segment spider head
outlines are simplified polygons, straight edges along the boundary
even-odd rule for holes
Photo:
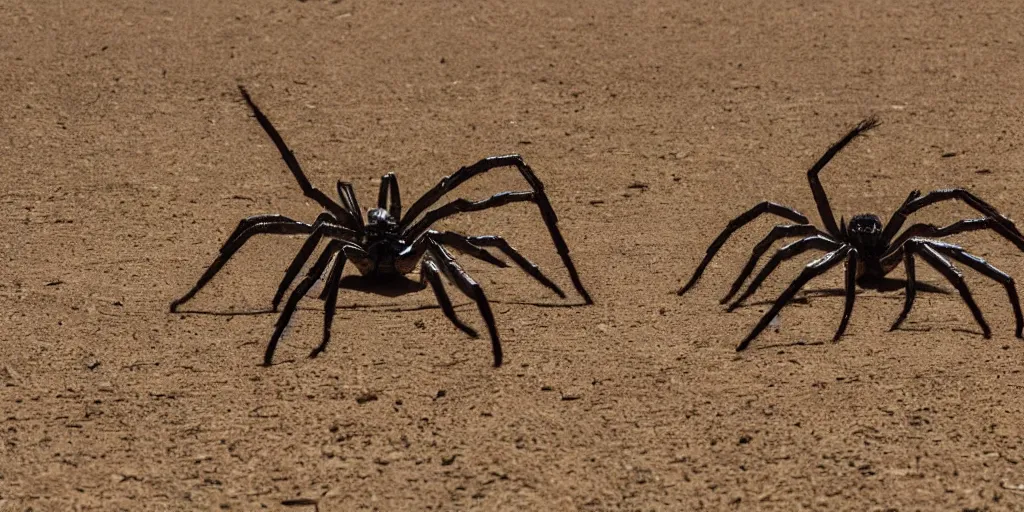
[[[392,230],[397,227],[397,222],[387,209],[379,208],[373,208],[367,211],[367,229],[370,230],[383,232]]]
[[[380,208],[372,208],[367,213],[367,227],[370,227],[380,229],[385,229],[396,226],[398,224],[387,210]]]
[[[845,230],[850,242],[856,247],[866,249],[873,249],[882,243],[881,237],[883,230],[883,225],[880,219],[876,215],[870,214],[862,214],[852,217],[848,226]]]

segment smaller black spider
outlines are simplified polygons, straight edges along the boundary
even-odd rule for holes
[[[342,273],[347,261],[351,261],[372,286],[381,287],[401,281],[419,265],[421,286],[430,285],[444,314],[458,328],[475,339],[477,332],[458,318],[441,279],[443,274],[464,294],[475,302],[486,324],[491,341],[494,366],[502,365],[503,353],[493,315],[483,289],[456,261],[449,248],[500,267],[506,267],[507,263],[486,250],[492,248],[502,252],[525,272],[564,299],[565,293],[537,267],[499,236],[468,236],[451,231],[439,232],[430,228],[434,223],[460,213],[481,211],[517,202],[530,202],[537,205],[557,251],[575,288],[587,304],[593,303],[579,277],[557,223],[557,218],[541,182],[518,154],[488,157],[445,177],[416,201],[403,213],[397,178],[392,172],[381,177],[377,207],[368,210],[364,221],[352,185],[338,180],[337,189],[340,204],[309,183],[293,153],[244,88],[239,86],[242,96],[258,122],[273,142],[306,196],[316,201],[325,209],[311,225],[275,214],[253,216],[243,219],[221,248],[220,253],[190,290],[169,305],[172,312],[196,295],[220,270],[248,239],[257,234],[309,235],[287,270],[272,301],[274,311],[323,239],[329,241],[289,296],[265,352],[263,365],[270,366],[277,345],[300,301],[326,273],[326,284],[320,296],[325,301],[323,340],[309,355],[316,358],[328,345]],[[516,168],[532,190],[501,192],[475,203],[461,197],[431,210],[444,196],[472,177],[498,168]]]
[[[809,250],[828,251],[825,255],[811,262],[778,298],[749,334],[737,347],[737,351],[745,349],[766,327],[806,283],[846,260],[846,298],[842,319],[832,341],[837,341],[845,331],[853,308],[856,285],[873,288],[903,260],[906,273],[906,295],[904,308],[889,330],[896,330],[909,314],[916,295],[915,254],[940,273],[956,288],[982,330],[984,337],[990,337],[991,331],[967,286],[962,274],[949,259],[953,259],[1002,284],[1006,289],[1016,320],[1016,337],[1024,337],[1024,318],[1013,278],[957,245],[931,239],[971,231],[987,229],[994,231],[1024,250],[1024,237],[1012,222],[987,203],[965,189],[942,189],[923,195],[918,190],[912,191],[886,225],[874,214],[860,214],[852,217],[848,226],[844,219],[837,225],[826,194],[817,175],[827,163],[852,140],[880,124],[875,118],[868,118],[857,125],[845,136],[830,147],[808,172],[808,179],[825,231],[810,224],[805,216],[791,208],[767,201],[758,204],[732,221],[713,242],[691,278],[677,293],[681,296],[696,283],[711,260],[733,232],[766,212],[797,223],[776,225],[766,237],[753,248],[752,255],[721,303],[726,304],[739,290],[756,266],[759,259],[777,240],[789,237],[804,237],[779,249],[740,296],[727,307],[730,312],[743,303],[782,262]],[[982,214],[981,218],[961,220],[942,227],[924,223],[913,224],[897,236],[908,216],[927,205],[956,198]]]

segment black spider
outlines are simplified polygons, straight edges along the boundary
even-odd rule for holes
[[[439,183],[413,203],[403,216],[397,178],[391,173],[382,176],[376,208],[369,209],[364,223],[351,183],[337,182],[340,205],[309,183],[293,153],[244,88],[238,88],[257,120],[272,140],[305,194],[326,209],[311,225],[276,214],[258,215],[243,219],[221,248],[218,256],[192,288],[169,307],[172,312],[195,295],[251,236],[259,234],[309,235],[287,270],[272,302],[275,312],[284,295],[323,238],[330,240],[304,278],[290,294],[265,352],[264,365],[270,365],[277,345],[300,300],[327,271],[326,285],[319,298],[325,300],[323,341],[309,355],[315,358],[328,345],[341,277],[346,260],[351,260],[360,272],[374,283],[383,285],[413,271],[420,262],[420,280],[429,283],[443,312],[454,325],[472,337],[477,337],[476,331],[458,319],[440,278],[442,273],[476,303],[489,331],[495,366],[502,364],[502,349],[489,303],[481,287],[456,261],[446,246],[500,267],[508,265],[485,249],[491,247],[500,250],[528,274],[563,298],[564,292],[502,238],[497,236],[467,236],[453,232],[440,232],[429,229],[435,222],[461,212],[474,212],[517,202],[533,202],[538,206],[557,250],[576,289],[588,305],[593,302],[580,280],[564,240],[557,226],[557,218],[540,181],[519,155],[489,157],[441,179]],[[432,210],[427,211],[446,194],[474,176],[502,167],[515,167],[531,187],[531,191],[502,192],[477,202],[460,198]]]
[[[763,214],[770,213],[797,223],[776,225],[766,237],[754,247],[751,257],[721,303],[725,304],[733,297],[755,268],[759,259],[777,240],[788,237],[804,237],[779,249],[750,284],[743,294],[727,307],[730,312],[756,291],[781,262],[813,249],[828,251],[824,256],[811,262],[778,298],[749,334],[737,347],[737,351],[745,349],[807,282],[846,260],[845,306],[841,322],[833,340],[838,340],[846,329],[854,302],[856,285],[875,287],[903,260],[906,272],[906,296],[904,308],[890,330],[897,329],[910,312],[916,294],[915,253],[940,273],[958,290],[987,339],[991,333],[960,272],[947,258],[951,258],[1004,285],[1016,318],[1016,337],[1022,337],[1024,322],[1014,281],[1010,276],[956,245],[923,237],[943,237],[968,231],[991,229],[1024,250],[1024,237],[1011,221],[990,205],[965,189],[942,189],[923,195],[917,190],[913,191],[885,225],[873,214],[854,215],[847,227],[844,219],[837,225],[825,192],[818,178],[818,173],[840,150],[858,136],[878,125],[877,119],[870,118],[861,122],[844,137],[829,148],[808,172],[808,179],[825,231],[810,224],[805,216],[791,208],[767,201],[758,204],[732,221],[713,242],[691,278],[677,293],[681,296],[696,283],[713,257],[733,232]],[[896,237],[909,215],[926,206],[949,199],[959,199],[982,214],[982,218],[961,220],[944,227],[923,223],[913,224]]]

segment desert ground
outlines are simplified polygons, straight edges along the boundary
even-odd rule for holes
[[[965,186],[1013,218],[1024,219],[1024,7],[1015,2],[753,1],[432,2],[344,0],[8,2],[0,3],[0,339],[0,510],[895,510],[1024,510],[1024,446],[1022,442],[1024,349],[1004,287],[968,269],[964,274],[994,333],[986,340],[954,288],[922,261],[917,267],[924,291],[901,330],[888,331],[903,305],[904,290],[859,290],[849,328],[839,343],[830,342],[843,310],[842,266],[814,281],[745,352],[734,348],[817,251],[786,262],[745,306],[728,313],[719,302],[755,245],[779,219],[765,217],[736,232],[689,294],[676,295],[728,220],[765,198],[794,207],[820,226],[805,172],[826,149],[860,120],[875,114],[883,124],[842,151],[821,174],[837,217],[872,212],[886,219],[911,191]],[[506,362],[494,369],[487,337],[472,340],[447,321],[429,289],[377,294],[346,275],[327,351],[315,360],[306,356],[321,340],[324,304],[312,292],[303,300],[270,368],[260,364],[277,317],[269,302],[303,237],[266,235],[252,239],[196,298],[172,315],[167,305],[192,287],[242,217],[273,212],[310,222],[323,210],[304,194],[237,92],[244,84],[294,151],[313,184],[334,196],[336,180],[351,181],[363,206],[374,204],[382,174],[396,172],[406,205],[456,169],[491,155],[521,153],[543,181],[593,306],[575,293],[536,207],[528,203],[450,217],[437,228],[504,236],[568,292],[563,300],[515,267],[502,269],[457,253],[456,257],[491,298]],[[996,234],[985,230],[949,238],[1013,276],[1024,277],[1024,253]],[[482,199],[500,191],[529,189],[512,168],[475,178],[441,200]],[[917,212],[912,221],[945,224],[980,214],[953,200]],[[460,318],[485,333],[476,305],[448,284]]]

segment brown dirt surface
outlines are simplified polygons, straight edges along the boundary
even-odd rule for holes
[[[860,291],[848,333],[837,345],[829,342],[841,315],[841,270],[815,281],[745,353],[733,349],[799,269],[798,261],[785,264],[748,306],[728,314],[717,302],[772,221],[759,221],[735,235],[690,294],[675,295],[727,220],[764,198],[788,204],[818,219],[804,174],[810,163],[858,120],[876,113],[884,124],[840,154],[821,176],[839,214],[890,213],[912,189],[967,186],[1012,217],[1024,217],[1024,7],[1003,1],[715,2],[419,2],[369,1],[137,2],[0,2],[0,333],[0,510],[398,510],[1024,510],[1023,343],[1016,338],[1004,288],[970,271],[967,278],[994,331],[984,340],[962,301],[937,273],[919,263],[919,276],[942,292],[922,293],[903,330],[887,332],[903,303],[903,291]],[[306,298],[270,369],[258,365],[276,319],[268,303],[301,238],[269,236],[254,240],[178,315],[167,306],[193,284],[241,217],[275,212],[311,221],[320,210],[302,192],[236,92],[244,84],[288,141],[316,185],[333,194],[335,179],[351,180],[365,206],[375,199],[381,174],[397,172],[407,204],[445,175],[486,155],[521,152],[544,181],[594,305],[558,298],[520,272],[459,257],[492,299],[507,363],[494,370],[486,340],[471,340],[446,321],[429,290],[395,296],[343,290],[329,350],[316,360],[305,356],[321,339],[322,302]],[[571,286],[535,207],[517,205],[451,218],[443,228],[506,236],[568,291]],[[1024,256],[991,232],[953,238],[1014,276],[1024,276]],[[468,182],[447,200],[524,187],[513,171]],[[938,223],[976,215],[960,203],[924,209],[915,219]],[[483,327],[473,303],[455,295],[461,317]]]

